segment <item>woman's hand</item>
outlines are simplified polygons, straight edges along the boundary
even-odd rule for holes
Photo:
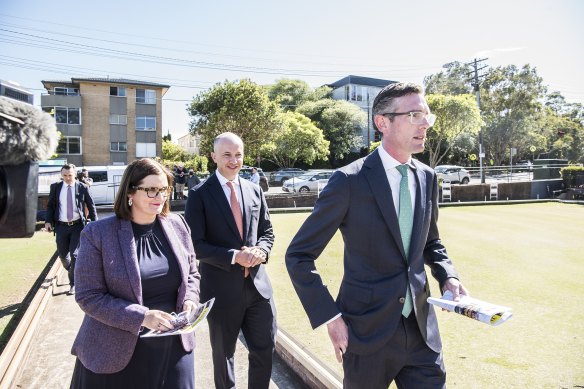
[[[197,305],[197,304],[190,300],[185,300],[183,304],[183,308],[182,310],[188,313],[196,309]]]
[[[148,310],[145,315],[142,325],[143,326],[152,330],[163,332],[167,331],[174,328],[170,321],[173,319],[172,315],[162,311],[158,310]]]

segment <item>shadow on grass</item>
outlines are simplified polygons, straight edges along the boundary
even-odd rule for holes
[[[58,256],[56,250],[41,273],[21,303],[9,305],[0,309],[0,318],[10,315],[13,315],[1,334],[0,335],[0,353],[2,353],[7,344],[18,325],[22,317],[28,308],[37,292],[46,280],[46,277]]]

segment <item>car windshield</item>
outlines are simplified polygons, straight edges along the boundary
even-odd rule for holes
[[[316,173],[306,173],[301,175],[297,177],[296,176],[296,180],[309,180],[316,175],[314,174]]]
[[[435,170],[437,173],[444,173],[446,170],[446,168],[444,167],[436,167]]]

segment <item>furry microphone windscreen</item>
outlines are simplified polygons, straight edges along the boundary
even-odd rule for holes
[[[57,129],[55,119],[50,115],[26,103],[0,96],[0,165],[17,165],[29,161],[35,161],[47,159],[55,152],[58,142]]]

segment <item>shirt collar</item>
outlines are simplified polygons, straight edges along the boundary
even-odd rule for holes
[[[229,180],[223,176],[221,174],[217,169],[215,173],[218,179],[221,186],[222,186],[226,185]],[[232,181],[234,185],[239,185],[239,176],[237,175],[233,181]]]
[[[380,145],[377,149],[383,165],[385,172],[395,168],[398,166],[403,164],[394,158]],[[416,169],[412,162],[411,156],[406,163],[411,169]]]

